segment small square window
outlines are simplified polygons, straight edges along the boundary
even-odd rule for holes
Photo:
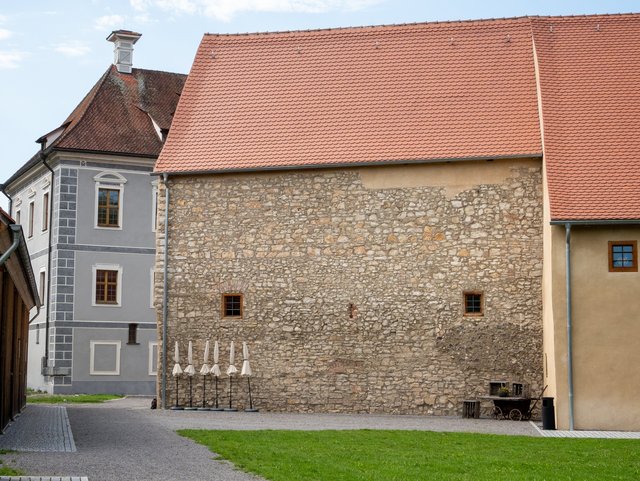
[[[222,316],[225,318],[242,318],[243,312],[243,298],[242,294],[223,294],[222,299]]]
[[[638,272],[637,257],[637,241],[609,241],[609,272]]]
[[[483,296],[482,292],[464,292],[463,296],[464,300],[464,316],[483,316]]]

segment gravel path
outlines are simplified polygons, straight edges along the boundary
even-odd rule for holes
[[[9,465],[24,470],[28,475],[55,476],[88,476],[90,481],[255,481],[259,478],[235,470],[231,464],[213,459],[214,455],[206,448],[176,434],[174,430],[185,428],[250,430],[257,429],[286,429],[309,430],[334,429],[395,429],[470,432],[516,435],[539,436],[538,431],[528,422],[496,421],[485,419],[478,420],[446,417],[368,415],[357,415],[202,412],[149,410],[150,399],[131,397],[98,405],[69,405],[67,409],[77,452],[41,453],[22,452],[3,456]]]

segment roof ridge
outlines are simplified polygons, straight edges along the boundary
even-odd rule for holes
[[[312,29],[300,29],[267,31],[247,32],[225,33],[214,33],[208,32],[203,35],[206,37],[239,37],[262,36],[289,34],[324,33],[354,30],[370,30],[403,27],[437,25],[447,25],[497,22],[510,21],[522,21],[534,19],[559,19],[582,18],[609,17],[636,16],[640,15],[640,12],[622,12],[620,13],[604,13],[588,14],[566,15],[524,15],[520,16],[471,19],[447,20],[437,20],[431,21],[398,23],[366,25],[318,28]]]
[[[110,65],[100,79],[82,99],[67,118],[60,126],[61,126],[65,123],[71,122],[70,128],[64,130],[62,134],[54,141],[50,147],[53,147],[69,136],[79,124],[86,114],[89,108],[95,99],[97,94],[108,77],[114,66]],[[73,114],[86,100],[87,102],[86,106],[77,119],[69,119]]]
[[[485,18],[483,19],[470,19],[435,21],[414,22],[383,24],[336,27],[329,27],[312,29],[308,29],[269,31],[226,33],[215,33],[207,32],[203,36],[222,37],[236,37],[263,36],[285,34],[310,33],[315,33],[332,32],[354,30],[380,29],[402,27],[454,24],[467,24],[483,22],[500,21],[521,21],[531,18],[531,16],[515,16],[513,17]]]

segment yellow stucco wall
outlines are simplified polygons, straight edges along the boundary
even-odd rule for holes
[[[608,241],[640,240],[640,226],[572,226],[571,241],[573,326],[574,429],[623,430],[640,431],[640,350],[637,345],[640,334],[640,272],[608,272]],[[565,226],[551,226],[551,251],[552,287],[549,291],[553,308],[555,356],[555,392],[558,429],[567,429],[569,425],[568,408],[566,308],[565,281]]]

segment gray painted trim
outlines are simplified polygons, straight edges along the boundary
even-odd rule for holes
[[[578,226],[601,225],[635,225],[640,224],[640,219],[633,219],[621,220],[615,219],[617,220],[554,220],[550,221],[550,225],[564,225],[569,224]]]
[[[157,323],[145,323],[132,321],[131,323],[127,322],[93,321],[53,321],[50,327],[65,328],[99,328],[128,329],[129,324],[133,323],[138,325],[138,329],[153,330],[157,329]],[[38,324],[32,324],[29,330],[35,330],[37,325]],[[43,326],[43,323],[39,324]]]
[[[31,260],[34,260],[38,258],[48,254],[49,250],[50,249],[46,248],[33,254],[30,257]]]
[[[78,161],[65,159],[61,159],[59,163],[61,165],[77,167],[89,167],[103,169],[129,170],[134,171],[138,171],[144,173],[152,173],[153,167],[149,166],[149,167],[131,164],[116,164],[91,161]]]
[[[445,158],[429,159],[407,160],[383,160],[372,162],[321,164],[293,165],[255,168],[227,169],[217,169],[186,171],[168,171],[164,172],[160,171],[154,171],[151,175],[161,176],[165,174],[175,176],[183,176],[209,174],[255,173],[269,171],[289,171],[319,169],[329,169],[352,168],[394,165],[421,164],[476,161],[486,160],[486,161],[510,159],[543,158],[542,153],[533,153],[531,154],[523,154],[503,156],[487,156],[460,158]]]
[[[59,244],[55,247],[62,250],[93,252],[102,252],[123,253],[140,254],[155,255],[155,249],[146,248],[126,247],[103,246],[80,244]]]

